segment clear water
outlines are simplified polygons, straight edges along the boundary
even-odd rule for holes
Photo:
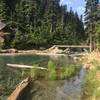
[[[5,65],[9,63],[12,64],[18,64],[33,65],[35,63],[44,62],[42,61],[47,61],[48,59],[48,57],[31,55],[16,55],[14,56],[0,56],[0,100],[5,100],[4,98],[9,95],[18,83],[29,75],[28,72],[29,74],[30,70],[22,69],[24,70],[15,68],[11,68]]]
[[[52,56],[50,57],[46,56],[30,55],[16,55],[12,56],[0,56],[0,100],[6,100],[6,97],[11,94],[16,85],[29,75],[30,70],[23,69],[11,68],[5,65],[9,63],[13,64],[17,64],[32,65],[35,63],[39,64],[39,66],[43,66],[46,67],[47,65],[48,60],[51,59],[55,62],[56,66],[60,66],[60,67],[66,63],[72,63],[73,61],[72,59],[66,56]],[[81,88],[83,83],[83,79],[84,73],[83,68],[77,75],[69,80],[62,80],[50,81],[40,80],[36,81],[32,84],[31,89],[29,92],[30,96],[30,99],[28,96],[23,99],[24,100],[81,100],[81,92],[82,94]]]
[[[82,92],[83,94],[82,89],[82,87],[84,82],[83,81],[84,73],[84,69],[81,69],[79,73],[77,74],[79,75],[77,75],[72,78],[68,80],[62,80],[50,81],[38,80],[32,83],[31,89],[32,90],[28,92],[30,92],[31,99],[27,98],[28,97],[24,97],[28,99],[25,100],[82,100]]]

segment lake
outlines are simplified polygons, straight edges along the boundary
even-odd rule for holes
[[[1,55],[0,58],[0,99],[2,100],[6,100],[7,96],[10,95],[13,90],[14,90],[15,86],[28,76],[30,75],[30,70],[24,69],[11,68],[5,65],[9,63],[12,64],[20,64],[29,65],[38,64],[38,65],[43,67],[47,67],[47,63],[50,59],[54,62],[57,67],[60,67],[64,65],[65,64],[73,63],[73,59],[67,56],[68,55],[56,56],[57,55],[48,56],[30,55],[9,55],[5,56]],[[84,71],[82,68],[79,73],[70,79],[68,80],[58,80],[54,81],[38,80],[33,83],[31,87],[30,94],[31,95],[30,98],[25,96],[25,99],[23,100],[81,100],[82,90],[83,81]]]

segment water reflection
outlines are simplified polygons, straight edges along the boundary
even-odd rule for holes
[[[72,64],[73,62],[73,58],[67,55],[53,55],[49,57],[55,62],[55,65],[59,67],[60,66],[61,67],[66,64]]]
[[[67,56],[55,56],[49,57],[45,56],[29,55],[17,55],[15,56],[0,56],[0,98],[1,100],[5,100],[6,96],[7,96],[12,92],[16,85],[29,75],[29,72],[31,71],[24,69],[16,69],[10,68],[6,66],[7,63],[18,64],[32,65],[34,63],[39,63],[39,65],[43,67],[44,65],[46,68],[48,60],[51,59],[54,61],[57,67],[60,66],[60,67],[64,65],[65,64],[71,63],[73,62],[72,58],[70,58]],[[51,81],[39,80],[32,83],[30,91],[29,90],[30,99],[29,98],[29,96],[25,95],[23,96],[26,97],[22,100],[76,100],[80,100],[81,94],[81,87],[83,82],[82,82],[84,74],[84,70],[82,69],[78,75],[77,75],[73,78],[69,80],[61,80]]]
[[[32,100],[81,100],[82,92],[83,79],[84,73],[84,69],[80,69],[82,70],[74,77],[68,80],[64,80],[48,81],[42,81],[44,80],[39,81],[39,80],[33,83],[32,89],[31,90],[32,96]]]

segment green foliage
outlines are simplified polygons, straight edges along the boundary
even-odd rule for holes
[[[54,63],[50,60],[48,63],[48,72],[46,78],[51,80],[55,80],[56,78],[56,68],[55,70],[56,67]]]
[[[95,26],[95,37],[97,45],[97,47],[100,51],[100,21],[98,21]]]
[[[94,61],[93,59],[90,63],[94,65],[95,67],[99,65],[98,61],[94,59]]]
[[[96,71],[90,71],[90,73],[89,71],[85,77],[85,81],[86,85],[85,90],[88,94],[85,95],[96,97],[94,98],[100,97],[100,91],[97,89],[100,87],[100,83],[96,78]]]
[[[78,65],[72,64],[68,64],[70,65],[65,65],[62,69],[61,77],[62,79],[69,78],[75,74],[80,68],[80,66]]]
[[[88,86],[89,90],[88,88],[89,92],[88,90],[89,94],[91,91],[91,95],[93,95],[96,87],[96,86],[95,82],[94,84],[95,80],[94,82],[95,76],[94,77],[95,73],[96,72],[90,72],[92,73],[88,73],[85,79],[87,84],[88,84]]]
[[[38,65],[33,65],[33,68],[31,70],[31,76],[33,77],[37,77],[38,73],[38,68],[37,70]]]
[[[0,21],[6,20],[5,19],[5,4],[4,0],[0,0]]]
[[[0,48],[1,50],[4,44],[4,40],[1,36],[0,39]]]
[[[95,65],[95,70],[100,70],[100,65],[98,61],[96,60],[94,60],[90,62],[94,67]]]
[[[84,40],[85,35],[84,28],[82,20],[83,19],[79,17],[78,14],[73,12],[72,10],[68,11],[66,6],[59,5],[60,0],[20,0],[11,0],[9,4],[9,2],[8,0],[4,0],[6,1],[4,3],[3,0],[1,0],[0,3],[0,13],[2,17],[0,19],[5,19],[6,24],[7,22],[8,27],[17,29],[19,32],[19,34],[16,33],[15,38],[13,38],[13,40],[11,44],[11,46],[19,49],[30,49],[37,46],[37,47],[42,46],[56,44],[78,44],[82,41]]]
[[[92,65],[96,68],[92,70],[87,72],[87,73],[85,77],[85,85],[86,83],[85,88],[86,93],[89,93],[85,95],[88,95],[86,96],[95,97],[96,99],[99,98],[100,98],[100,92],[99,88],[100,86],[100,82],[97,77],[97,73],[100,72],[100,66],[98,62],[99,61],[94,60],[90,62],[92,64],[94,64]]]
[[[55,63],[54,65],[53,61],[49,60],[48,63],[48,69],[44,71],[45,70],[38,70],[37,68],[37,64],[36,66],[35,64],[31,70],[31,76],[34,77],[38,76],[38,78],[44,78],[44,76],[46,80],[50,80],[63,79],[67,79],[75,75],[80,69],[80,65],[74,64],[70,64],[66,65],[61,68],[58,68],[58,70],[56,65],[55,67]]]
[[[13,48],[22,49],[23,49],[27,46],[25,45],[26,43],[26,37],[23,35],[22,34],[17,28],[16,33],[16,35],[12,42],[12,44],[11,44]]]
[[[93,34],[95,23],[97,20],[98,12],[98,8],[99,0],[85,0],[86,2],[86,6],[85,17],[85,21],[87,32],[92,32]]]
[[[99,48],[100,50],[100,42],[99,44],[100,38],[100,33],[99,35],[100,31],[99,28],[100,30],[100,24],[98,24],[98,23],[100,19],[99,20],[100,17],[99,12],[100,14],[99,1],[100,0],[84,0],[86,1],[86,5],[85,18],[85,23],[86,29],[85,30],[88,34],[87,35],[87,39],[90,39],[90,33],[92,37],[92,41],[95,42],[96,42],[98,50]],[[98,32],[99,30],[99,34]]]

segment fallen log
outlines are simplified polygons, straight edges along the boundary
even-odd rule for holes
[[[28,85],[32,80],[30,79],[32,78],[27,78],[21,82],[16,88],[13,92],[7,99],[8,100],[18,100],[19,97],[22,92]]]
[[[21,68],[35,68],[43,70],[47,70],[47,68],[42,67],[38,67],[25,65],[13,64],[8,64],[6,65],[10,67]]]

